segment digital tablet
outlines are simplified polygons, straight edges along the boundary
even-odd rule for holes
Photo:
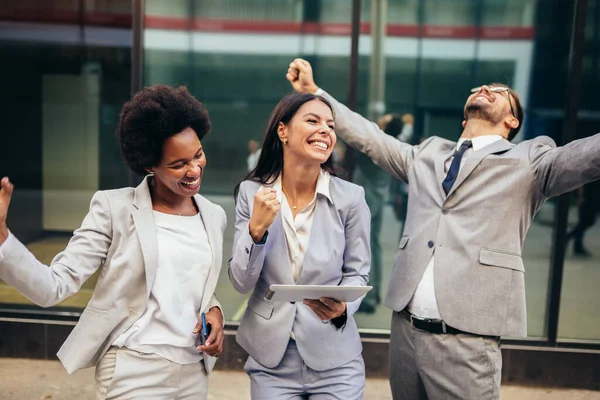
[[[344,302],[350,302],[357,299],[372,289],[372,286],[348,286],[326,285],[292,285],[272,284],[265,295],[266,300],[279,301],[300,302],[306,299],[318,299],[322,297],[332,298],[337,301]]]

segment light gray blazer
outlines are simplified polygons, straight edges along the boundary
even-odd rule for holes
[[[330,322],[323,322],[305,304],[265,300],[264,295],[271,284],[295,284],[289,260],[281,212],[269,228],[266,245],[255,245],[249,233],[249,219],[252,214],[254,196],[261,186],[259,182],[245,181],[240,185],[236,208],[236,220],[232,256],[229,262],[229,277],[234,287],[243,294],[253,290],[237,333],[237,341],[256,361],[268,368],[276,367],[284,356],[293,329],[298,350],[305,363],[314,370],[323,371],[340,366],[358,357],[362,351],[362,345],[353,315],[357,310],[363,298],[347,304],[347,321],[345,326],[338,329]],[[332,176],[329,184],[332,202],[325,196],[317,194],[316,206],[309,245],[297,284],[367,285],[370,267],[370,214],[364,198],[364,191],[361,187]]]
[[[460,171],[454,186],[446,197],[441,184],[445,178],[444,164],[453,154],[457,143],[437,137],[428,138],[418,146],[408,145],[382,132],[376,124],[351,111],[328,94],[323,93],[335,108],[336,133],[353,147],[371,157],[376,164],[409,185],[408,213],[384,304],[396,311],[404,309],[412,297],[434,251],[435,255],[434,273],[436,298],[441,315],[448,325],[464,331],[485,335],[527,336],[524,273],[522,251],[525,237],[535,215],[547,198],[570,191],[600,177],[600,134],[559,147],[549,137],[541,136],[515,145],[505,140],[500,140],[470,154]]]
[[[14,238],[2,246],[3,256],[0,260],[0,278],[18,290],[35,303],[43,307],[49,307],[78,292],[81,286],[98,268],[102,266],[94,293],[77,324],[59,351],[58,356],[68,372],[72,373],[79,369],[96,365],[115,340],[138,320],[145,309],[157,270],[157,237],[147,177],[137,188],[126,188],[96,192],[92,199],[89,212],[63,252],[56,256],[49,267],[39,262],[23,244]],[[214,294],[221,267],[223,234],[226,224],[225,210],[197,194],[194,198],[202,216],[212,250],[213,257],[199,313],[207,311],[214,306],[220,306]],[[204,354],[205,367],[209,374],[212,369],[216,359]]]

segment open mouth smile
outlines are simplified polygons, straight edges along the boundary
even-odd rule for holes
[[[313,141],[309,141],[309,144],[313,147],[324,150],[328,150],[330,145],[327,143],[322,141],[318,141],[317,140]]]
[[[197,178],[196,180],[189,182],[180,182],[184,185],[190,187],[194,187],[198,185],[200,181],[200,178]]]

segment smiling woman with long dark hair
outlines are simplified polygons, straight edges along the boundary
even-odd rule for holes
[[[295,303],[271,301],[263,298],[270,284],[367,285],[370,265],[369,234],[370,219],[362,188],[336,177],[332,154],[336,141],[334,116],[330,104],[321,97],[310,94],[291,94],[281,100],[272,113],[263,142],[261,154],[256,167],[236,190],[236,222],[232,257],[229,263],[229,276],[235,288],[242,293],[253,291],[237,334],[237,341],[249,354],[245,369],[251,380],[252,399],[265,399],[307,397],[328,394],[333,398],[362,399],[365,382],[361,342],[353,316],[362,299],[347,304],[326,298]]]
[[[317,100],[331,108],[326,100],[309,94],[304,94],[300,95],[290,95],[283,98],[278,106],[274,110],[269,121],[267,130],[259,159],[255,168],[247,175],[246,180],[254,180],[263,183],[273,183],[276,178],[280,175],[283,169],[284,145],[282,139],[278,136],[277,131],[280,123],[285,124],[289,124],[299,106],[309,101]],[[321,168],[325,171],[334,176],[336,175],[332,152],[333,148],[329,152],[329,157],[321,164]]]
[[[89,212],[64,251],[56,256],[49,267],[41,263],[7,230],[6,219],[13,188],[7,177],[2,179],[0,194],[0,278],[17,289],[39,306],[49,307],[76,293],[84,282],[97,270],[101,269],[93,296],[73,331],[57,354],[69,373],[96,365],[97,399],[159,398],[164,399],[206,399],[208,387],[207,375],[211,370],[216,356],[221,353],[223,340],[223,317],[214,293],[221,266],[223,233],[226,222],[224,210],[198,194],[207,162],[201,142],[211,128],[207,110],[183,87],[176,89],[161,84],[141,90],[123,107],[117,132],[123,158],[130,169],[140,174],[149,174],[138,187],[99,191],[92,198]],[[206,340],[202,340],[198,320],[202,312],[213,330]]]

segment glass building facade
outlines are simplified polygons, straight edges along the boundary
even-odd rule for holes
[[[413,115],[415,141],[434,135],[456,140],[460,136],[463,105],[472,87],[491,82],[507,83],[519,92],[527,117],[518,141],[546,134],[561,143],[600,132],[600,0],[588,0],[581,75],[575,82],[581,88],[575,133],[564,131],[575,2],[568,0],[388,0],[382,54],[374,54],[371,35],[372,3],[362,0],[360,13],[357,80],[351,80],[352,0],[151,0],[141,2],[143,27],[135,27],[131,0],[25,0],[0,4],[0,78],[3,82],[0,100],[3,124],[0,175],[9,176],[16,186],[7,226],[42,261],[48,263],[65,245],[84,217],[94,191],[133,185],[135,180],[123,165],[114,135],[120,109],[140,80],[143,86],[155,84],[185,85],[208,108],[214,129],[203,142],[208,162],[201,193],[225,208],[229,221],[225,236],[224,264],[217,292],[229,324],[234,328],[245,308],[246,297],[235,291],[227,278],[227,259],[232,246],[234,214],[233,188],[247,174],[248,141],[261,140],[269,115],[278,100],[292,89],[284,77],[291,59],[302,56],[312,63],[317,83],[339,100],[346,101],[350,90],[358,90],[357,112],[369,114],[369,85],[376,79],[385,79],[384,112]],[[561,346],[600,346],[600,291],[600,225],[595,225],[596,209],[581,212],[583,204],[600,198],[593,184],[571,195],[570,206],[561,211],[553,199],[538,214],[528,234],[523,255],[526,273],[529,341],[544,344],[553,336]],[[374,283],[385,293],[404,219],[395,215],[387,177],[379,238],[381,245],[381,280]],[[380,304],[373,313],[358,313],[355,317],[362,332],[387,337],[391,311]],[[0,307],[4,310],[40,310],[10,287],[0,282]],[[92,277],[76,295],[47,312],[78,312],[89,301],[96,280]],[[587,225],[583,239],[584,253],[573,251],[574,239],[560,245],[567,248],[563,258],[553,239],[579,226]],[[380,56],[385,66],[383,78],[370,69],[375,56]],[[558,292],[550,283],[558,270],[563,271]],[[132,41],[137,29],[143,46],[137,49]],[[560,295],[559,308],[549,307],[551,297]],[[357,157],[355,169],[373,168]],[[141,69],[135,69],[131,59],[141,54]],[[568,214],[567,226],[556,223],[556,218]]]

